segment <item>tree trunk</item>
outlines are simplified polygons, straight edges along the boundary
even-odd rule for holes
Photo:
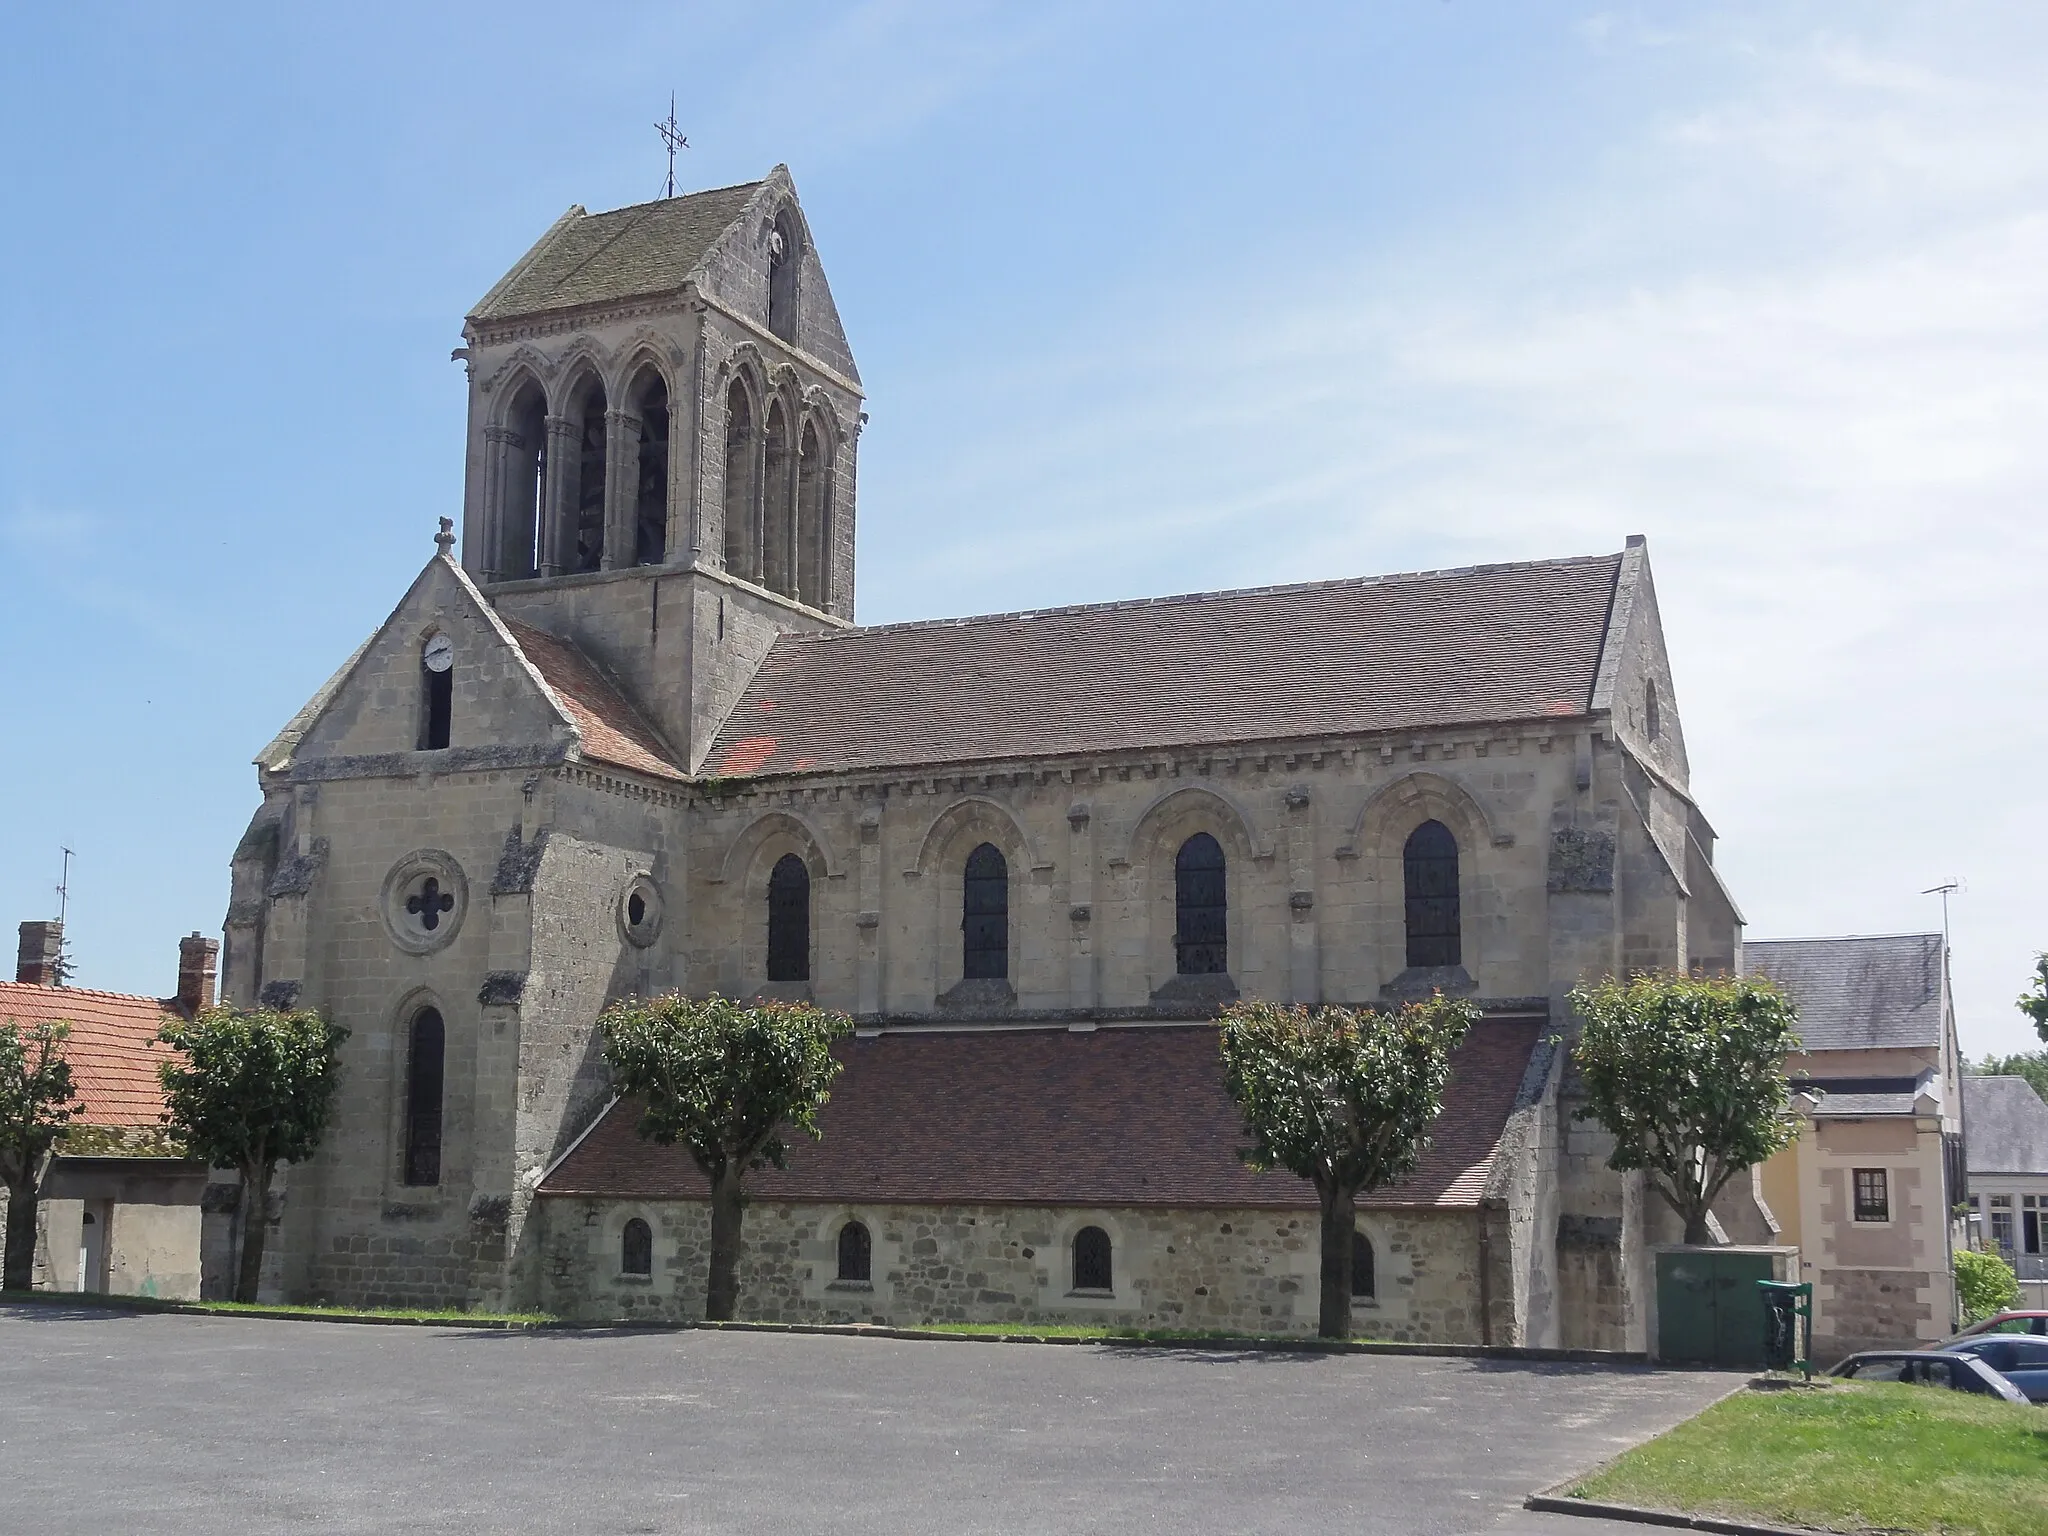
[[[729,1168],[711,1182],[711,1248],[705,1317],[711,1321],[733,1320],[738,1292],[736,1273],[743,1211],[741,1177],[738,1168]]]
[[[1714,1246],[1714,1239],[1707,1221],[1707,1209],[1703,1206],[1685,1214],[1685,1227],[1682,1241],[1687,1245],[1702,1246]]]
[[[32,1176],[19,1184],[9,1181],[4,1246],[4,1260],[0,1260],[0,1290],[27,1290],[32,1288],[39,1181]]]
[[[266,1161],[242,1169],[240,1198],[241,1216],[241,1248],[234,1299],[242,1303],[257,1302],[267,1233],[267,1206],[273,1166]]]
[[[1321,1242],[1319,1335],[1326,1338],[1349,1338],[1352,1331],[1352,1294],[1355,1229],[1355,1190],[1334,1188],[1321,1193]]]

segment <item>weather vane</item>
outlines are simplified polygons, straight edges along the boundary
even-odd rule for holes
[[[676,151],[689,148],[688,140],[680,132],[675,113],[675,96],[672,91],[670,113],[665,121],[658,121],[655,125],[667,149],[668,169],[664,196],[672,198],[676,195],[674,174]]]

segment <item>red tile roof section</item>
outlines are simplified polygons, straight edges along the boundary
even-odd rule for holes
[[[559,637],[500,616],[521,649],[569,711],[581,735],[586,757],[669,780],[688,777],[657,733],[596,664],[571,643]]]
[[[159,1128],[164,1101],[155,1068],[171,1054],[153,1038],[166,1021],[180,1016],[172,1004],[156,999],[77,988],[0,983],[0,1019],[28,1026],[44,1021],[66,1021],[73,1027],[63,1049],[83,1111],[74,1123],[107,1128]]]
[[[794,1138],[787,1170],[765,1169],[748,1176],[749,1197],[763,1202],[1314,1208],[1313,1188],[1291,1174],[1253,1174],[1235,1155],[1246,1141],[1235,1105],[1224,1089],[1214,1026],[1102,1028],[1090,1034],[1058,1030],[899,1032],[845,1042],[837,1052],[846,1065],[821,1116],[822,1141]],[[1369,1207],[1472,1206],[1480,1199],[1540,1025],[1490,1022],[1477,1026],[1459,1050],[1433,1143],[1414,1175],[1361,1201]],[[658,1200],[705,1199],[705,1182],[683,1150],[640,1140],[635,1106],[622,1100],[541,1184],[540,1194]]]
[[[1589,710],[1621,557],[1612,555],[1168,598],[778,638],[710,751],[710,772],[738,776],[1257,741],[1471,723],[1578,716]]]

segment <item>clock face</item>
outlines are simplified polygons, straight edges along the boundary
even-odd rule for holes
[[[453,643],[446,634],[436,634],[428,640],[423,652],[424,664],[428,670],[437,673],[447,672],[453,665]]]

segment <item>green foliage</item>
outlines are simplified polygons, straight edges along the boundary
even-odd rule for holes
[[[62,1044],[69,1034],[69,1024],[45,1021],[26,1028],[12,1020],[0,1020],[0,1176],[10,1189],[19,1189],[35,1174],[68,1123],[79,1113],[70,1069],[62,1055]]]
[[[2048,953],[2038,954],[2035,969],[2027,988],[2017,1000],[2016,1006],[2031,1020],[2042,1039],[2048,1042]]]
[[[1983,1075],[2009,1075],[2024,1077],[2044,1101],[2048,1103],[2048,1050],[2029,1053],[2017,1053],[2002,1057],[1987,1054],[1980,1066],[1973,1070]]]
[[[339,1077],[339,1049],[349,1032],[312,1011],[242,1010],[226,1005],[200,1010],[191,1020],[172,1020],[158,1036],[179,1055],[158,1068],[166,1096],[165,1122],[195,1157],[240,1170],[240,1251],[234,1300],[256,1302],[266,1235],[269,1187],[277,1165],[303,1162],[313,1154],[330,1118]]]
[[[1367,1193],[1412,1171],[1427,1145],[1427,1131],[1441,1112],[1451,1052],[1479,1016],[1473,1004],[1439,995],[1394,1013],[1333,1007],[1305,1008],[1258,1002],[1233,1003],[1222,1015],[1221,1044],[1228,1090],[1238,1103],[1253,1144],[1239,1154],[1256,1170],[1284,1169],[1311,1181],[1317,1189]]]
[[[840,1068],[829,1047],[853,1027],[848,1017],[802,1004],[773,1002],[750,1006],[715,994],[699,1001],[676,993],[650,999],[627,999],[607,1007],[598,1021],[615,1086],[641,1101],[640,1135],[661,1144],[681,1144],[709,1180],[766,1166],[786,1166],[785,1126],[816,1137],[816,1117]]]
[[[1441,1107],[1453,1050],[1479,1015],[1471,1004],[1437,995],[1393,1013],[1332,1007],[1292,1008],[1259,1002],[1234,1003],[1222,1014],[1220,1042],[1228,1090],[1237,1101],[1253,1144],[1239,1153],[1254,1169],[1285,1169],[1313,1183],[1320,1205],[1319,1333],[1326,1338],[1349,1338],[1356,1196],[1396,1180],[1416,1166]]]
[[[10,1192],[4,1244],[0,1251],[0,1288],[25,1289],[30,1283],[33,1268],[36,1210],[41,1183],[53,1147],[78,1109],[70,1070],[61,1053],[70,1029],[66,1023],[44,1021],[27,1028],[12,1020],[0,1020],[0,1180]]]
[[[1576,1118],[1596,1120],[1616,1139],[1608,1166],[1621,1171],[1646,1170],[1652,1185],[1686,1224],[1685,1242],[1709,1242],[1706,1215],[1716,1195],[1738,1172],[1766,1160],[1797,1138],[1783,1059],[1799,1047],[1796,1006],[1764,976],[1696,976],[1655,972],[1623,981],[1612,978],[1573,990],[1571,1001],[1586,1023],[1574,1053],[1588,1101]]]
[[[1958,1295],[1967,1322],[1975,1322],[2018,1304],[2021,1298],[2019,1283],[2012,1267],[2001,1257],[1995,1254],[1960,1249],[1954,1256],[1954,1269]]]
[[[301,1162],[311,1156],[327,1126],[338,1081],[338,1051],[349,1032],[312,1011],[242,1010],[225,1005],[202,1010],[191,1020],[173,1020],[164,1026],[158,1038],[179,1054],[158,1067],[167,1102],[164,1120],[193,1154],[217,1166],[249,1169]]]

